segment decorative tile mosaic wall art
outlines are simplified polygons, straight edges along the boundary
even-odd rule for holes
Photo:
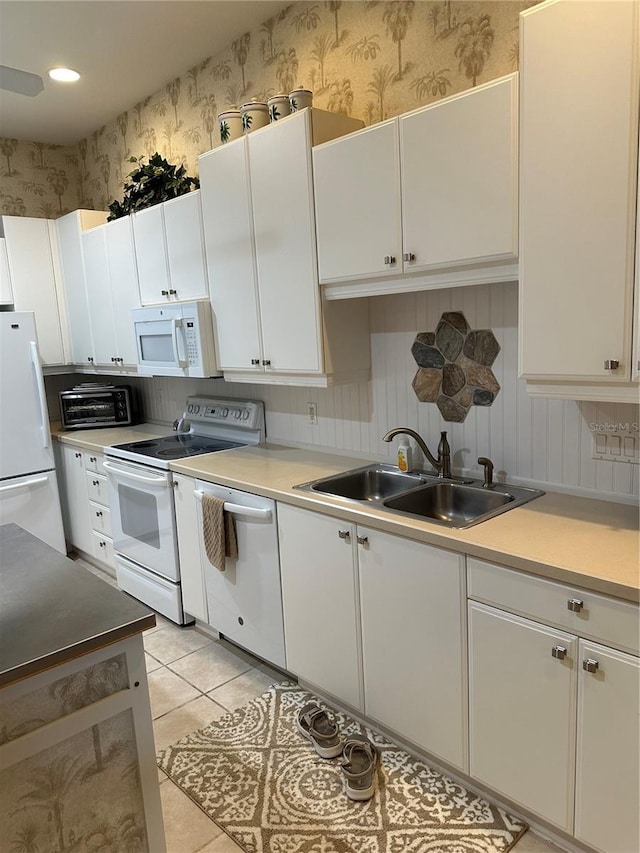
[[[415,394],[421,402],[436,403],[444,420],[450,422],[464,422],[471,405],[491,406],[500,390],[500,386],[491,368],[500,350],[500,346],[491,329],[471,330],[462,312],[444,312],[441,317],[435,331],[417,333],[411,351],[418,367],[412,383]]]

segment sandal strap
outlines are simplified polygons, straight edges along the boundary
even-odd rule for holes
[[[316,740],[323,741],[334,740],[338,733],[338,729],[336,724],[332,718],[322,709],[312,702],[301,709],[299,713],[299,718],[305,722],[310,732]],[[322,717],[331,727],[330,732],[323,732],[319,730],[316,725]]]

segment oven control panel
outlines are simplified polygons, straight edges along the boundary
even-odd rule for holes
[[[262,403],[257,401],[249,401],[230,399],[221,399],[202,397],[188,397],[185,410],[186,416],[195,424],[226,425],[254,430],[261,428],[264,416]]]

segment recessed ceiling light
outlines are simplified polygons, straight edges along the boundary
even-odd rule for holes
[[[63,68],[54,68],[49,70],[48,74],[50,78],[59,82],[75,82],[80,78],[80,74],[76,71],[71,69],[62,67]]]

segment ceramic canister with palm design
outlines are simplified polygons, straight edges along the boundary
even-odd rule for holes
[[[302,87],[298,87],[289,93],[289,99],[292,112],[306,108],[310,108],[312,106],[313,92]]]
[[[269,111],[269,116],[271,123],[281,118],[289,115],[291,111],[289,96],[285,93],[279,93],[267,99]]]
[[[228,142],[240,138],[243,134],[243,125],[241,111],[234,105],[218,115],[218,119],[220,132],[220,139],[222,143]]]
[[[269,112],[266,102],[261,102],[254,98],[249,102],[241,105],[242,123],[245,134],[253,131],[269,124]]]

